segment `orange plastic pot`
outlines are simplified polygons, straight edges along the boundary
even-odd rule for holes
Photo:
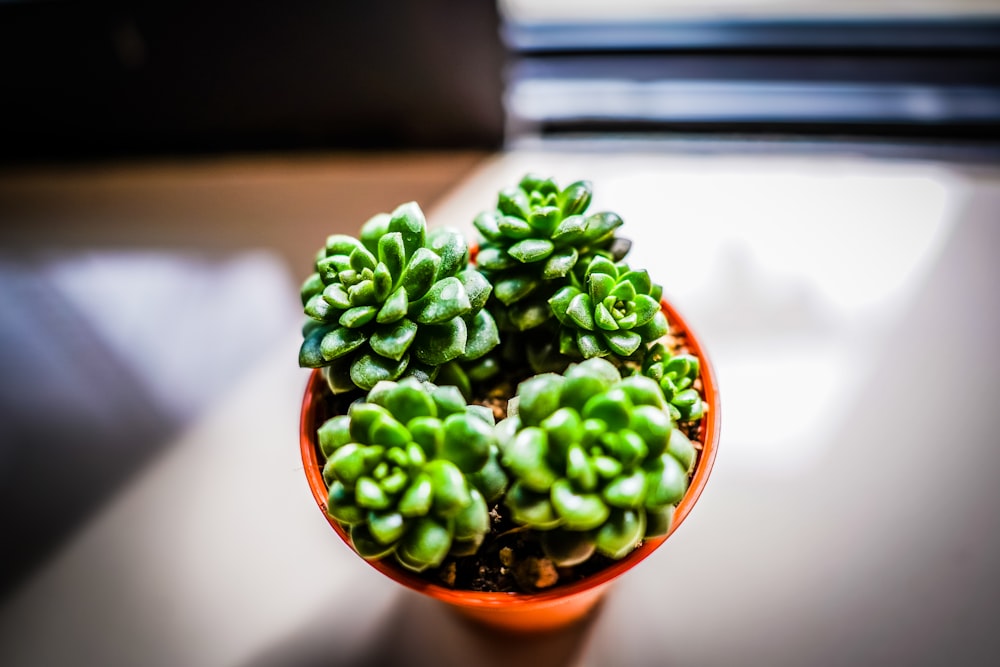
[[[720,430],[720,405],[715,372],[699,340],[668,302],[662,301],[662,309],[672,327],[686,332],[688,347],[700,359],[704,397],[709,409],[700,426],[700,439],[703,444],[689,489],[677,507],[669,534],[645,541],[629,555],[596,574],[574,583],[534,594],[490,593],[455,590],[434,584],[406,570],[389,558],[368,563],[379,572],[408,588],[446,603],[467,616],[494,627],[518,631],[542,631],[564,626],[582,618],[595,606],[612,582],[651,554],[681,525],[699,498],[707,482],[715,460]],[[326,513],[327,490],[322,477],[322,468],[317,439],[317,430],[330,415],[323,402],[329,393],[320,371],[316,370],[310,376],[303,399],[300,426],[300,448],[306,476],[316,504],[341,539],[350,547],[348,533]]]

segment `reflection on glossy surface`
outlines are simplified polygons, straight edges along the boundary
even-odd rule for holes
[[[482,199],[532,168],[566,181],[585,176],[595,181],[595,209],[620,209],[636,242],[632,262],[662,277],[666,294],[703,339],[719,375],[726,415],[719,458],[698,507],[664,546],[620,580],[590,625],[559,635],[516,642],[480,633],[429,600],[407,594],[355,557],[329,529],[305,486],[296,444],[298,409],[307,374],[293,366],[298,332],[270,354],[142,479],[125,493],[34,581],[0,611],[0,664],[189,665],[435,664],[580,665],[696,665],[993,664],[1000,645],[995,627],[1000,615],[1000,533],[997,529],[1000,401],[1000,260],[1000,176],[996,170],[842,158],[742,158],[567,152],[506,154],[473,173],[428,219],[471,231],[471,215],[492,203]]]
[[[658,266],[667,292],[690,307],[717,355],[727,393],[727,440],[733,445],[733,462],[768,473],[793,471],[818,461],[818,448],[833,444],[814,435],[829,431],[844,415],[854,392],[865,383],[879,344],[921,288],[950,233],[964,191],[944,171],[932,169],[866,174],[841,169],[819,174],[763,165],[750,174],[743,168],[717,169],[707,165],[669,176],[652,172],[613,178],[604,189],[604,201],[626,202],[621,211],[626,220],[641,219],[656,210],[662,217],[634,251],[632,262],[640,266]],[[760,419],[761,399],[781,405],[781,419]]]

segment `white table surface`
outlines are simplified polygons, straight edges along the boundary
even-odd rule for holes
[[[1000,617],[1000,406],[1000,184],[996,170],[834,157],[744,157],[515,152],[481,166],[429,215],[432,224],[467,224],[497,190],[529,168],[568,181],[585,176],[595,181],[595,207],[620,211],[635,244],[630,262],[649,268],[706,343],[720,377],[723,405],[722,443],[713,477],[687,522],[659,551],[621,579],[597,614],[585,625],[543,637],[499,638],[459,621],[437,603],[401,589],[361,562],[334,535],[308,495],[297,450],[298,409],[307,374],[295,366],[298,333],[252,362],[253,370],[0,610],[0,665],[481,665],[705,665],[990,664],[1000,646],[995,626]]]

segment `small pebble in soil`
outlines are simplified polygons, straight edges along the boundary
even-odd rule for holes
[[[554,586],[559,580],[559,574],[556,567],[550,559],[543,557],[536,557],[532,556],[521,560],[514,569],[514,575],[519,585],[528,590],[535,589],[544,589]]]
[[[513,564],[514,560],[514,555],[513,550],[509,547],[504,547],[499,550],[498,555],[499,559],[501,563],[504,567],[509,567]]]
[[[450,587],[454,587],[456,579],[456,564],[452,561],[440,568],[439,577],[444,584]]]

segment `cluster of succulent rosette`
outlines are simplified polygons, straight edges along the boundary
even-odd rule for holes
[[[316,258],[315,271],[302,285],[301,295],[307,320],[298,362],[304,367],[322,368],[334,393],[357,389],[370,390],[381,380],[395,380],[408,376],[430,380],[442,365],[457,359],[473,360],[487,353],[500,342],[493,316],[484,309],[493,287],[469,261],[469,249],[461,234],[443,228],[428,233],[424,215],[416,203],[407,203],[388,214],[377,215],[363,225],[359,239],[340,234],[330,236]]]
[[[439,564],[447,554],[466,555],[476,551],[490,527],[488,503],[495,503],[507,488],[507,476],[498,464],[498,451],[492,411],[485,407],[469,405],[455,386],[438,386],[412,377],[399,382],[379,381],[363,401],[353,403],[347,413],[326,421],[318,431],[320,448],[326,459],[323,475],[329,489],[328,513],[350,529],[351,541],[361,556],[374,559],[393,553],[402,565],[417,571]]]
[[[700,393],[698,357],[672,352],[664,343],[669,327],[660,305],[662,289],[647,273],[623,262],[631,244],[616,236],[622,218],[611,212],[587,213],[593,193],[590,184],[581,180],[560,190],[552,180],[529,176],[499,194],[496,206],[473,220],[482,237],[476,254],[456,231],[428,228],[420,208],[412,202],[364,223],[359,237],[332,235],[317,256],[314,273],[303,283],[302,300],[307,317],[299,365],[321,369],[332,393],[354,399],[346,412],[323,423],[318,433],[331,517],[347,528],[355,550],[368,560],[391,556],[414,572],[435,568],[447,558],[474,555],[488,537],[496,516],[537,536],[545,555],[560,567],[581,564],[596,554],[619,560],[649,537],[665,534],[697,461],[697,449],[679,425],[701,419],[707,410]],[[488,399],[502,386],[516,387],[499,422]]]
[[[572,366],[563,374],[540,374],[520,383],[514,413],[498,424],[503,464],[513,479],[505,499],[514,522],[542,531],[542,548],[559,565],[573,565],[584,561],[596,551],[616,560],[630,553],[643,538],[667,533],[675,504],[684,496],[697,453],[692,443],[672,422],[661,390],[655,381],[639,373],[622,379],[618,368],[604,359],[594,358]]]

